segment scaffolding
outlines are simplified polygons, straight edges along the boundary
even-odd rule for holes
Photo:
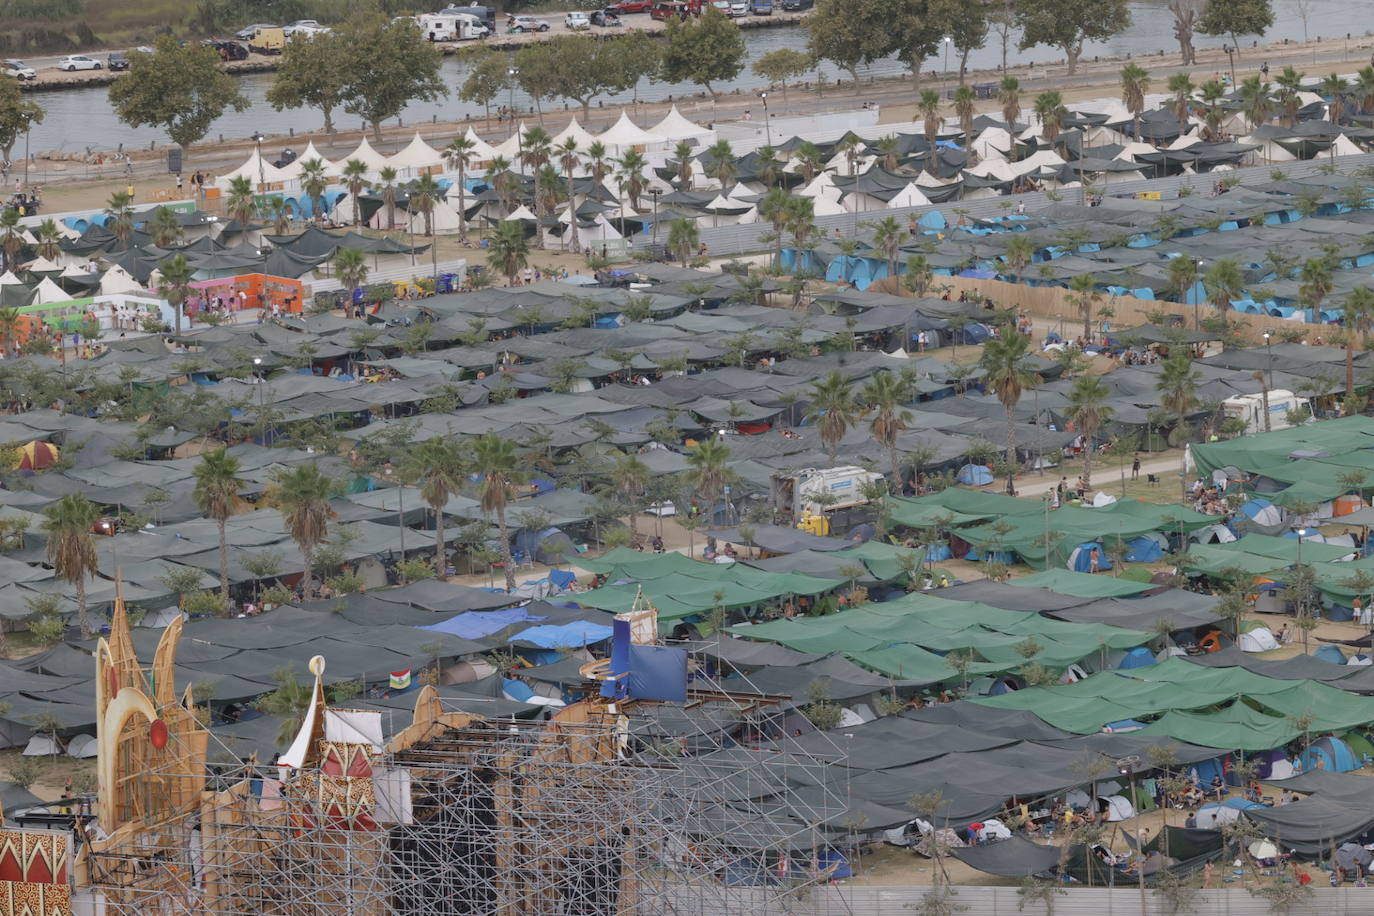
[[[685,704],[587,699],[542,722],[480,718],[444,705],[432,690],[422,691],[413,723],[383,747],[369,742],[330,740],[321,732],[311,761],[288,772],[253,762],[227,769],[211,764],[205,751],[190,772],[143,772],[147,785],[179,786],[203,778],[200,801],[159,820],[132,819],[109,837],[88,841],[77,861],[88,893],[107,916],[340,916],[608,916],[785,912],[812,887],[831,881],[835,853],[851,849],[852,825],[845,825],[841,753],[804,753],[779,725],[782,698],[728,692],[697,678]],[[823,913],[812,900],[806,912]]]

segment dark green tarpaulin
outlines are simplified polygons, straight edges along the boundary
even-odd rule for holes
[[[1124,580],[1107,576],[1086,574],[1062,569],[1049,569],[1029,576],[1013,578],[1007,583],[1015,587],[1033,588],[1044,588],[1062,594],[1091,598],[1128,597],[1158,587],[1151,584]]]

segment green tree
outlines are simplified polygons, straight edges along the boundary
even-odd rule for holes
[[[1229,35],[1232,48],[1239,48],[1238,36],[1243,35],[1261,36],[1273,25],[1274,19],[1271,0],[1209,0],[1197,25],[1197,31],[1205,35],[1216,36]]]
[[[807,33],[807,50],[814,59],[829,61],[850,74],[857,93],[859,87],[858,68],[887,56],[895,50],[891,28],[892,6],[884,0],[818,0],[813,11],[803,20]]]
[[[809,418],[817,424],[819,435],[832,467],[836,465],[839,445],[850,428],[862,414],[850,381],[840,371],[832,371],[824,378],[811,383],[808,393],[810,403]]]
[[[722,192],[728,195],[738,172],[735,155],[729,141],[722,139],[717,141],[706,151],[706,158],[709,164],[706,170],[708,177],[714,178],[720,183]]]
[[[1343,323],[1352,334],[1358,332],[1361,336],[1364,346],[1368,348],[1371,327],[1374,327],[1374,292],[1366,287],[1356,287],[1347,294],[1343,303]],[[1346,381],[1345,395],[1348,399],[1354,396],[1354,356],[1355,344],[1353,339],[1346,342]]]
[[[1056,143],[1068,113],[1063,103],[1062,96],[1058,91],[1049,90],[1038,94],[1034,101],[1034,111],[1041,124],[1041,133],[1052,146]]]
[[[953,100],[955,112],[960,124],[960,129],[964,136],[964,141],[966,146],[970,144],[972,139],[972,131],[975,113],[976,94],[972,88],[966,85],[962,85],[955,89]]]
[[[1056,47],[1064,52],[1070,75],[1075,74],[1085,40],[1104,41],[1118,34],[1130,25],[1132,16],[1125,0],[1018,0],[1016,7],[1016,20],[1022,31],[1020,46],[1021,50],[1040,45]]]
[[[18,266],[18,257],[24,243],[22,235],[23,227],[20,221],[20,216],[17,208],[8,207],[0,212],[0,249],[4,254],[5,267],[8,271]]]
[[[323,196],[328,184],[325,162],[316,156],[300,162],[301,172],[299,178],[303,192],[311,204],[311,215],[318,220],[323,212],[324,208]]]
[[[1010,132],[1015,132],[1017,125],[1017,120],[1021,113],[1021,102],[1022,90],[1019,81],[1015,77],[1005,76],[1000,81],[998,92],[998,101],[1003,118]]]
[[[435,546],[436,568],[441,577],[448,566],[444,537],[444,509],[452,497],[461,491],[467,468],[464,454],[458,443],[448,437],[434,437],[415,444],[407,450],[401,468],[403,476],[419,482],[421,497],[431,509],[435,525]]]
[[[571,100],[581,106],[584,121],[590,116],[590,105],[595,98],[626,92],[637,83],[639,74],[624,66],[624,58],[638,48],[637,36],[626,35],[607,38],[586,34],[563,34],[524,49],[516,56],[522,82],[530,75],[547,69],[551,96]]]
[[[440,152],[448,168],[457,172],[459,231],[462,236],[466,236],[466,191],[465,182],[468,169],[473,165],[476,146],[475,141],[466,135],[458,135]]]
[[[1171,75],[1167,82],[1167,89],[1172,95],[1169,107],[1180,124],[1187,123],[1191,110],[1192,97],[1196,87],[1188,73],[1177,73]]]
[[[859,401],[870,411],[869,428],[874,440],[888,451],[890,464],[892,486],[897,492],[901,491],[902,483],[900,463],[897,443],[899,435],[908,428],[912,415],[904,406],[911,398],[911,387],[900,374],[890,371],[883,371],[874,374],[859,392]]]
[[[1299,300],[1304,306],[1313,311],[1313,320],[1319,320],[1317,313],[1326,297],[1330,294],[1334,287],[1333,267],[1331,261],[1325,257],[1310,258],[1303,263],[1299,271]]]
[[[487,263],[490,268],[506,276],[509,285],[514,287],[518,273],[528,264],[529,245],[523,225],[516,221],[502,221],[490,239],[487,251]]]
[[[1271,84],[1256,75],[1243,80],[1237,92],[1241,105],[1241,110],[1253,129],[1267,122],[1272,115],[1274,103],[1271,92]]]
[[[47,508],[42,526],[47,536],[47,560],[57,577],[75,587],[79,624],[83,638],[90,638],[92,630],[87,607],[86,580],[96,573],[98,562],[91,529],[101,513],[99,509],[80,493],[69,493]]]
[[[306,35],[295,35],[284,47],[271,85],[264,98],[278,111],[302,108],[317,108],[323,115],[325,131],[332,134],[335,130],[332,114],[343,102],[347,68],[342,63],[348,59],[350,51],[339,34],[331,31]]]
[[[174,332],[179,335],[181,331],[182,310],[186,301],[190,298],[193,289],[190,285],[194,276],[194,271],[184,255],[179,253],[161,262],[158,269],[161,279],[158,285],[158,291],[169,304],[174,312]]]
[[[221,586],[221,600],[226,614],[229,607],[229,566],[226,521],[237,509],[241,482],[236,478],[240,471],[240,462],[222,448],[204,453],[192,472],[196,481],[193,496],[199,509],[209,518],[215,521],[218,533],[219,571]]]
[[[699,441],[697,445],[686,453],[686,459],[689,466],[688,479],[697,494],[706,505],[708,514],[722,495],[731,478],[731,473],[727,464],[730,453],[729,448],[715,436],[708,436]]]
[[[360,249],[339,247],[336,251],[333,260],[333,269],[341,285],[352,293],[364,285],[369,271],[366,257]],[[352,302],[352,295],[348,300]]]
[[[21,92],[18,79],[8,79],[0,80],[0,152],[7,166],[12,160],[12,151],[18,140],[32,129],[32,127],[43,122],[45,111],[38,103],[25,98]]]
[[[638,544],[637,518],[641,503],[652,476],[649,467],[634,454],[622,454],[617,458],[611,473],[612,484],[617,495],[626,506],[631,545]]]
[[[133,128],[149,125],[163,128],[171,139],[180,146],[185,157],[189,146],[203,138],[213,122],[228,109],[243,111],[249,106],[248,99],[239,91],[236,79],[221,70],[216,50],[197,43],[181,44],[169,34],[157,38],[154,53],[130,55],[130,67],[125,76],[113,82],[108,89],[109,101],[120,120]]]
[[[63,238],[54,219],[48,218],[43,220],[34,233],[39,254],[43,257],[53,261],[61,255],[60,243]]]
[[[1014,490],[1013,480],[1016,464],[1015,408],[1025,390],[1039,384],[1040,378],[1030,368],[1028,362],[1029,339],[1010,325],[1004,325],[998,335],[986,341],[980,359],[980,365],[984,371],[984,382],[1004,407],[1007,422],[1005,459],[1008,466],[1008,492]]]
[[[1300,95],[1304,90],[1303,85],[1304,73],[1296,70],[1291,66],[1286,66],[1275,78],[1275,100],[1279,107],[1281,120],[1284,126],[1292,127],[1297,124],[1299,110],[1302,106]]]
[[[1191,359],[1182,348],[1177,348],[1173,354],[1163,362],[1156,387],[1161,407],[1174,418],[1175,425],[1170,444],[1182,446],[1187,439],[1187,415],[1198,406],[1197,393],[1201,375],[1193,366]],[[1186,494],[1186,464],[1187,458],[1186,451],[1181,457],[1180,483]]]
[[[507,590],[513,590],[515,586],[514,567],[506,510],[515,493],[515,488],[528,477],[513,442],[488,433],[476,438],[473,450],[473,469],[483,477],[479,488],[479,503],[483,512],[496,518],[499,530],[500,544]]]
[[[1244,284],[1244,276],[1238,263],[1230,259],[1219,259],[1210,266],[1202,277],[1203,286],[1209,300],[1217,310],[1223,312],[1230,309],[1234,300],[1240,298]]]
[[[631,149],[626,151],[616,163],[617,169],[617,176],[630,200],[630,206],[636,210],[640,209],[640,198],[644,191],[645,185],[644,170],[647,166],[647,159],[637,150]]]
[[[490,122],[490,105],[510,84],[510,64],[506,56],[486,47],[478,47],[464,53],[470,63],[468,74],[459,88],[458,97],[463,101],[484,106],[486,118]]]
[[[669,251],[681,264],[685,268],[700,242],[700,236],[694,221],[682,218],[672,220],[669,226],[667,245]]]
[[[967,75],[969,54],[985,45],[989,26],[989,6],[986,0],[926,0],[927,16],[940,25],[944,38],[948,38],[957,53],[959,66],[958,73],[959,86],[963,88]]]
[[[110,196],[103,212],[109,219],[106,224],[106,228],[120,241],[127,243],[132,234],[134,226],[133,219],[132,198],[126,191],[113,191]]]
[[[1093,342],[1092,321],[1096,304],[1101,300],[1102,294],[1096,287],[1096,278],[1091,274],[1078,274],[1070,282],[1069,291],[1066,297],[1082,317],[1084,342],[1089,343]]]
[[[757,75],[781,86],[785,103],[787,97],[787,85],[788,81],[806,74],[811,70],[815,62],[811,54],[792,48],[782,47],[762,55],[752,64],[752,71]]]
[[[329,519],[335,515],[328,502],[335,494],[335,482],[324,474],[313,464],[299,464],[289,470],[278,472],[269,491],[270,499],[281,512],[288,533],[303,555],[303,590],[308,596],[312,591],[313,557],[316,550],[327,538]]]
[[[398,172],[396,168],[389,166],[385,166],[378,170],[378,180],[373,190],[380,190],[385,211],[387,215],[387,226],[388,230],[394,229],[396,225],[395,220],[397,193],[398,188],[397,184]]]
[[[435,208],[440,201],[444,199],[444,190],[430,174],[426,173],[417,178],[410,186],[410,205],[421,213],[424,223],[424,235],[431,238],[434,234],[433,216]]]
[[[344,83],[340,91],[344,110],[359,117],[372,127],[374,138],[381,141],[381,123],[396,116],[412,101],[435,101],[448,93],[440,72],[442,58],[438,50],[411,24],[403,20],[389,23],[382,14],[363,12],[355,15],[335,29],[340,46],[347,50],[342,62]]]
[[[1145,107],[1145,97],[1149,90],[1151,80],[1146,70],[1135,63],[1129,63],[1120,69],[1121,100],[1126,109],[1131,113],[1133,121],[1132,137],[1138,141],[1140,137],[1140,120]]]
[[[248,225],[256,211],[257,205],[251,180],[245,176],[235,176],[231,178],[225,205],[227,214],[242,227]]]
[[[1090,484],[1092,461],[1095,450],[1095,441],[1103,423],[1109,422],[1115,410],[1106,403],[1112,394],[1100,377],[1091,375],[1082,375],[1077,378],[1069,392],[1067,414],[1085,440],[1083,474],[1084,482]]]
[[[707,6],[700,17],[686,20],[670,19],[665,32],[666,44],[661,64],[661,78],[666,82],[692,82],[703,86],[714,98],[716,93],[711,84],[733,79],[743,70],[746,47],[739,27],[714,6]]]

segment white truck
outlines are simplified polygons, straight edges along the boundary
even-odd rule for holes
[[[418,19],[422,33],[431,41],[452,41],[480,39],[488,34],[487,26],[476,15],[463,13],[452,14],[448,13],[425,14]]]
[[[846,466],[826,469],[801,469],[789,474],[774,474],[771,479],[771,499],[775,511],[798,518],[806,511],[819,515],[846,508],[867,504],[870,500],[864,494],[865,484],[883,479],[883,475],[855,466]]]
[[[1246,423],[1245,434],[1265,432],[1265,393],[1243,394],[1225,400],[1220,404],[1224,418],[1240,418]],[[1269,430],[1289,429],[1288,413],[1304,406],[1304,401],[1289,390],[1274,389],[1267,392],[1269,423]]]

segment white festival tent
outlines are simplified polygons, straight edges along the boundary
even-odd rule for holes
[[[324,174],[333,177],[338,177],[341,173],[338,165],[323,156],[317,149],[312,140],[298,158],[281,169],[282,174],[289,180],[299,180],[304,170],[304,165],[308,160],[317,159],[324,165]]]
[[[144,287],[140,284],[126,271],[118,265],[114,265],[101,276],[100,291],[102,295],[143,292]],[[0,278],[1,283],[4,278]]]
[[[708,146],[715,141],[715,131],[692,122],[681,114],[674,104],[667,115],[660,121],[649,129],[649,133],[656,135],[666,140],[675,142],[696,140],[699,146]]]
[[[519,165],[518,157],[522,149],[522,137],[527,128],[523,120],[511,135],[505,140],[493,147],[494,153],[507,159],[518,169]]]
[[[32,304],[47,304],[59,302],[71,301],[73,297],[67,293],[50,278],[46,277],[36,286]]]
[[[373,148],[366,136],[363,136],[357,148],[341,161],[346,162],[350,160],[357,160],[363,162],[368,168],[369,172],[375,172],[389,165],[388,157]]]
[[[566,143],[570,139],[575,141],[579,149],[584,151],[591,144],[597,141],[596,136],[588,132],[579,122],[575,116],[566,127],[552,138],[551,146],[556,147]]]
[[[444,199],[435,203],[431,215],[432,228],[435,234],[457,234],[461,228],[461,220],[454,206]],[[409,226],[409,231],[417,236],[423,233],[425,228],[425,220],[422,213],[416,212],[410,215]]]
[[[417,131],[411,141],[406,147],[389,157],[388,165],[402,172],[404,177],[416,177],[426,170],[442,167],[443,161],[440,153],[427,143]]]
[[[288,181],[288,177],[283,170],[278,168],[265,160],[256,149],[239,168],[218,176],[215,180],[216,185],[227,190],[232,179],[239,177],[246,177],[255,185],[262,183],[275,183]]]
[[[911,182],[896,195],[885,205],[890,209],[895,209],[928,205],[930,201],[919,188],[916,182]]]
[[[480,171],[493,158],[497,155],[497,149],[477,135],[470,126],[463,137],[472,144],[471,155],[472,164],[468,171]]]
[[[614,125],[597,137],[602,143],[619,151],[635,147],[663,146],[666,142],[664,137],[644,130],[633,123],[624,111]]]

